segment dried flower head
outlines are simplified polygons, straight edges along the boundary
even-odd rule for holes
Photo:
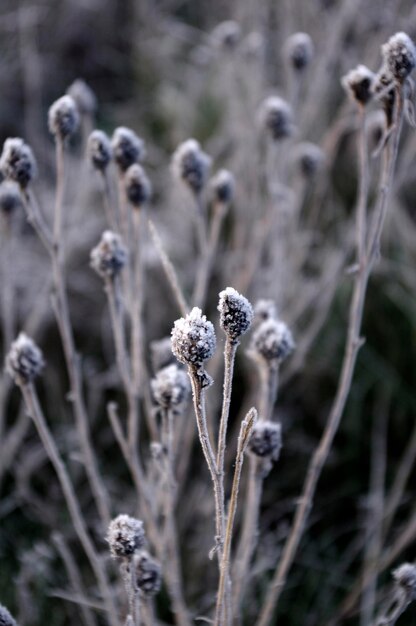
[[[135,575],[137,587],[145,596],[149,597],[155,595],[160,591],[162,580],[160,564],[145,551],[142,551],[134,556]]]
[[[79,126],[79,112],[75,101],[70,95],[64,95],[53,103],[49,109],[48,116],[48,123],[50,132],[57,138],[64,140],[74,134],[77,130]]]
[[[273,140],[280,140],[289,137],[293,134],[294,130],[292,110],[289,104],[284,100],[277,96],[270,96],[264,100],[260,108],[259,118],[262,128],[271,136]]]
[[[241,36],[241,29],[239,24],[231,19],[220,23],[214,28],[211,34],[211,40],[214,46],[220,49],[233,50],[239,43]]]
[[[89,135],[87,146],[87,152],[89,160],[96,169],[103,172],[109,164],[112,158],[112,149],[110,140],[106,133],[100,130],[95,130]]]
[[[292,335],[289,329],[285,323],[281,321],[273,319],[268,319],[260,324],[253,334],[251,345],[251,349],[267,361],[272,361],[276,360],[280,362],[292,353],[295,347]]]
[[[9,138],[4,142],[2,154],[0,160],[0,169],[5,179],[9,179],[14,181],[19,184],[22,189],[26,188],[36,174],[37,169],[35,159],[31,148],[20,138]]]
[[[375,78],[375,74],[368,68],[364,65],[358,65],[356,68],[348,72],[341,80],[342,85],[352,100],[359,103],[361,105],[366,105],[371,99],[373,95],[373,85]]]
[[[133,207],[140,208],[147,204],[150,199],[152,191],[150,180],[141,165],[135,163],[128,168],[125,173],[124,184],[127,198]]]
[[[307,33],[299,32],[290,36],[286,41],[284,45],[284,54],[291,66],[296,71],[302,71],[309,65],[312,60],[314,52],[314,48],[313,43],[310,37]]]
[[[227,170],[223,169],[218,171],[212,179],[210,183],[213,195],[215,201],[219,203],[228,205],[232,202],[234,194],[235,184],[235,180],[233,174]]]
[[[10,613],[7,608],[0,604],[0,626],[17,626],[17,624],[15,620]]]
[[[282,445],[281,432],[281,424],[269,421],[260,420],[254,425],[249,444],[249,450],[258,457],[264,458],[268,457],[275,461],[278,459]]]
[[[172,331],[172,351],[178,360],[183,363],[189,365],[200,366],[213,355],[216,345],[216,338],[214,328],[211,322],[206,319],[206,317],[199,308],[195,307],[185,318],[181,318],[175,322]]]
[[[416,600],[416,565],[408,563],[404,563],[394,570],[392,574],[397,584],[405,590],[409,597],[409,599]]]
[[[133,164],[143,161],[145,154],[145,148],[144,141],[135,133],[131,129],[124,127],[119,127],[113,132],[112,143],[114,158],[120,170],[124,172]]]
[[[116,558],[130,557],[144,546],[145,542],[145,534],[142,521],[125,514],[121,514],[111,521],[108,529],[107,540],[112,556]]]
[[[415,67],[416,63],[416,50],[415,45],[409,36],[403,32],[398,32],[387,41],[382,47],[382,54],[386,65],[396,81],[402,83]]]
[[[324,154],[321,148],[315,144],[308,142],[302,142],[295,147],[292,154],[293,161],[300,174],[306,179],[311,179],[318,173],[324,163]]]
[[[202,150],[199,143],[193,139],[189,139],[178,146],[172,157],[172,171],[175,177],[185,183],[194,194],[199,194],[205,186],[211,164],[211,158],[206,154]]]
[[[277,315],[276,305],[274,301],[269,299],[261,299],[256,302],[254,309],[254,322],[257,324],[270,319],[276,319]]]
[[[17,385],[23,386],[32,382],[39,376],[44,366],[43,354],[34,341],[22,331],[11,345],[9,352],[6,358],[6,370],[13,379]]]
[[[219,293],[219,299],[218,310],[220,313],[220,326],[229,338],[234,342],[238,341],[239,337],[247,332],[251,325],[254,316],[252,305],[245,297],[240,294],[232,287],[228,287]]]
[[[171,364],[158,371],[156,375],[151,382],[151,388],[155,402],[162,408],[175,410],[178,407],[186,402],[190,393],[190,385],[189,378],[185,371],[176,364]]]
[[[97,100],[93,91],[83,79],[76,79],[67,89],[66,93],[73,98],[81,115],[87,115],[92,116],[95,114],[97,107]]]
[[[91,251],[90,260],[91,267],[104,279],[112,279],[121,272],[127,261],[127,250],[120,236],[120,235],[108,230],[102,234],[99,244]]]
[[[20,189],[17,183],[11,180],[4,180],[0,185],[0,211],[5,214],[9,215],[17,209],[20,209],[22,206],[22,199]]]
[[[172,352],[171,336],[156,340],[150,341],[150,356],[151,360],[152,368],[155,373],[161,369],[173,363],[176,363],[176,360]]]

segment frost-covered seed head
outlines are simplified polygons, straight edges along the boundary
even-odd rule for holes
[[[280,362],[292,353],[295,347],[292,335],[289,329],[285,323],[281,321],[273,319],[269,319],[260,324],[253,334],[251,346],[252,350],[268,361],[272,361],[276,360]]]
[[[221,49],[231,50],[235,48],[239,42],[241,37],[241,29],[239,24],[231,19],[226,21],[222,22],[215,27],[211,34],[211,40],[214,46]]]
[[[89,135],[87,146],[87,153],[90,161],[95,168],[100,171],[104,171],[109,164],[112,158],[112,149],[110,140],[106,133],[100,130],[95,130]]]
[[[120,170],[124,172],[133,164],[143,161],[145,154],[145,150],[144,141],[140,138],[131,129],[124,127],[119,127],[113,132],[112,143],[114,158]]]
[[[17,626],[17,624],[15,620],[10,613],[7,608],[0,604],[0,626]]]
[[[261,299],[256,302],[254,309],[254,314],[255,318],[254,320],[256,324],[260,323],[266,320],[272,319],[276,319],[277,315],[276,305],[274,301],[269,299]]]
[[[25,333],[21,332],[12,344],[6,359],[6,370],[13,379],[17,385],[21,386],[33,382],[40,374],[44,366],[44,362],[43,355],[41,351],[31,338],[28,337]]]
[[[213,194],[214,200],[219,203],[228,205],[232,202],[234,194],[235,184],[235,180],[233,174],[227,170],[223,169],[218,171],[215,175],[211,180],[211,187]]]
[[[306,179],[310,179],[314,177],[321,168],[324,162],[324,154],[320,147],[315,144],[307,142],[302,142],[295,147],[293,153],[293,160],[300,174]]]
[[[150,180],[141,165],[135,163],[128,168],[125,173],[124,184],[127,198],[133,207],[140,208],[147,204],[150,199],[152,191]]]
[[[189,365],[200,366],[213,355],[216,345],[216,339],[214,327],[211,322],[206,319],[206,317],[199,308],[195,307],[185,318],[181,318],[175,322],[172,331],[172,351],[178,360],[183,363]]]
[[[17,183],[11,180],[4,180],[0,185],[0,211],[5,214],[9,215],[17,209],[20,209],[22,206],[22,199],[19,187]]]
[[[289,137],[293,134],[294,130],[292,110],[289,104],[284,100],[277,96],[270,96],[264,100],[260,108],[260,122],[263,129],[269,134],[270,134],[273,140],[280,140]]]
[[[104,232],[98,245],[91,251],[90,258],[91,267],[104,279],[108,278],[112,279],[121,272],[127,261],[127,251],[119,235],[109,230]]]
[[[37,169],[35,159],[31,148],[20,138],[9,138],[4,142],[2,154],[0,160],[0,169],[4,178],[12,180],[19,184],[23,189],[27,187],[36,174]]]
[[[142,551],[134,557],[134,563],[137,587],[145,596],[149,597],[155,595],[160,591],[162,580],[160,564],[145,551]]]
[[[341,80],[342,85],[352,100],[362,105],[367,104],[371,99],[373,95],[373,85],[375,78],[375,74],[368,68],[364,65],[358,65],[356,68],[348,72]]]
[[[281,432],[281,424],[268,421],[259,420],[255,425],[253,429],[249,444],[249,450],[257,456],[263,458],[268,457],[275,461],[278,459],[282,445]]]
[[[219,298],[218,310],[220,313],[220,326],[226,334],[232,341],[236,341],[239,337],[247,332],[251,325],[254,316],[252,305],[245,297],[240,294],[232,287],[228,287],[220,293]]]
[[[176,363],[176,360],[172,352],[172,348],[171,337],[165,337],[158,340],[153,340],[150,344],[150,355],[153,372],[157,373],[161,369],[173,363]]]
[[[156,375],[151,382],[151,387],[154,400],[161,408],[170,409],[174,409],[180,405],[184,404],[188,398],[190,393],[190,383],[189,378],[185,371],[175,364],[171,364],[158,371]]]
[[[415,45],[409,36],[403,32],[398,32],[387,41],[382,47],[382,55],[387,66],[396,81],[402,83],[415,67],[416,63],[416,50]]]
[[[295,71],[302,71],[309,65],[312,60],[314,52],[314,48],[313,43],[310,37],[307,33],[299,32],[290,36],[286,41],[284,47],[284,52],[287,59]]]
[[[116,558],[130,557],[144,546],[145,542],[145,534],[142,521],[125,514],[121,514],[111,521],[108,529],[107,540],[112,556]]]
[[[400,587],[404,588],[408,595],[409,595],[409,599],[416,600],[416,565],[408,563],[404,563],[394,570],[392,574],[396,582]]]
[[[51,134],[63,140],[73,135],[77,130],[79,126],[79,112],[75,101],[70,95],[64,95],[53,103],[49,109],[48,116],[48,123]]]
[[[200,143],[193,139],[189,139],[178,146],[172,157],[172,171],[175,177],[185,183],[194,194],[199,194],[205,186],[211,164],[211,158],[201,150]]]
[[[83,79],[76,79],[67,89],[66,93],[73,98],[81,115],[88,115],[92,116],[96,112],[97,106],[97,100],[93,91]]]

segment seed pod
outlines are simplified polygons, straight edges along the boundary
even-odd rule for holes
[[[372,98],[373,94],[373,85],[375,78],[375,74],[364,65],[358,65],[356,68],[348,72],[341,80],[342,85],[352,100],[362,105],[366,105]]]
[[[0,604],[0,626],[17,626],[17,624],[15,620],[10,613],[7,608]]]
[[[405,32],[398,32],[388,40],[388,42],[382,45],[382,54],[387,67],[397,82],[402,83],[415,67],[416,63],[416,49],[414,44],[410,37]]]
[[[216,345],[216,338],[214,328],[211,322],[208,321],[199,308],[195,307],[185,318],[181,318],[175,322],[172,331],[172,351],[178,360],[184,364],[191,365],[200,366],[213,355]]]
[[[304,70],[310,63],[313,57],[314,49],[313,43],[310,37],[307,33],[299,32],[290,36],[286,41],[284,47],[284,53],[286,58],[293,69],[299,72]]]
[[[294,130],[292,110],[289,104],[284,100],[277,96],[270,96],[264,100],[260,108],[260,122],[262,127],[271,137],[275,141],[284,139],[293,135]]]
[[[125,514],[121,514],[111,521],[108,529],[107,540],[111,553],[114,558],[118,558],[131,557],[135,552],[143,547],[145,543],[145,534],[142,521]]]
[[[143,140],[136,135],[131,129],[124,127],[119,127],[114,130],[112,140],[112,144],[114,159],[121,171],[124,172],[133,164],[143,161],[145,154],[145,148]]]
[[[106,133],[100,130],[95,130],[89,135],[87,146],[87,152],[89,159],[93,166],[95,168],[100,171],[104,171],[109,164],[112,158],[112,149],[110,140]]]
[[[226,334],[232,341],[236,342],[240,336],[246,333],[250,327],[253,319],[253,309],[251,303],[243,296],[230,286],[220,293],[219,298],[218,310],[220,313],[220,326]]]
[[[4,180],[0,185],[0,211],[7,215],[9,215],[15,211],[16,209],[20,209],[22,206],[22,199],[19,186],[14,181],[10,180]]]
[[[178,146],[172,157],[172,161],[171,168],[174,175],[177,179],[185,183],[194,194],[199,194],[205,186],[211,164],[211,158],[201,150],[200,144],[195,139],[189,139]]]
[[[151,388],[155,402],[162,408],[174,410],[185,403],[189,396],[190,392],[190,385],[189,378],[185,371],[175,364],[172,364],[158,371],[156,375],[151,382]]]
[[[303,142],[294,147],[292,158],[295,165],[301,175],[308,180],[312,179],[318,172],[321,168],[324,162],[324,154],[320,147],[312,143],[307,142]]]
[[[254,426],[248,446],[250,451],[255,455],[262,458],[269,458],[275,461],[279,458],[280,452],[282,446],[281,433],[281,425],[278,423],[267,421],[259,420]]]
[[[40,374],[44,366],[44,359],[41,351],[33,341],[25,333],[21,332],[17,338],[12,344],[9,352],[6,358],[6,370],[13,379],[17,385],[21,386],[32,383]]]
[[[274,319],[268,319],[260,324],[253,334],[251,345],[251,349],[267,361],[275,361],[282,362],[285,358],[291,354],[295,347],[292,335],[285,323]]]
[[[73,98],[81,115],[87,115],[92,116],[95,114],[97,107],[97,100],[93,91],[83,79],[76,79],[67,89],[66,93]]]
[[[124,181],[126,194],[127,198],[133,207],[140,208],[147,204],[150,199],[152,191],[151,184],[143,168],[138,164],[132,164],[126,171]]]
[[[37,169],[35,159],[31,148],[20,138],[9,138],[4,142],[2,154],[0,160],[0,169],[4,178],[12,180],[19,184],[21,188],[25,189],[29,184],[36,174]]]
[[[79,126],[79,114],[75,100],[70,95],[65,95],[54,102],[49,109],[48,116],[48,123],[50,132],[57,138],[58,136],[62,141],[73,135],[77,130]]]
[[[137,587],[145,596],[150,597],[156,594],[160,591],[162,581],[160,564],[146,552],[142,551],[134,557],[134,563]]]
[[[227,170],[223,169],[218,171],[215,176],[211,180],[211,187],[213,195],[215,201],[222,204],[228,205],[232,202],[234,194],[235,184],[235,180],[233,174]]]
[[[229,50],[229,51],[235,49],[239,42],[241,37],[241,28],[239,24],[231,19],[218,24],[212,32],[210,38],[214,46],[220,49]]]
[[[110,278],[111,279],[118,275],[124,267],[127,261],[128,254],[120,236],[108,230],[104,232],[98,245],[91,251],[90,258],[91,267],[104,279]]]

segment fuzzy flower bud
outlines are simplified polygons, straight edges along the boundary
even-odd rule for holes
[[[213,195],[215,201],[219,203],[228,205],[232,202],[234,194],[235,184],[235,180],[233,174],[227,170],[223,169],[218,171],[215,176],[211,180],[211,187]]]
[[[313,43],[310,37],[307,33],[299,32],[290,36],[286,41],[284,47],[284,54],[290,64],[295,71],[302,71],[309,65],[313,57],[314,51]]]
[[[309,180],[313,178],[321,168],[324,162],[324,154],[320,147],[312,143],[306,142],[302,142],[295,147],[293,153],[293,161],[299,172],[304,178]]]
[[[124,245],[120,236],[110,230],[104,232],[98,245],[91,251],[90,258],[91,267],[104,279],[108,278],[112,279],[121,272],[127,261],[127,250]]]
[[[25,333],[21,332],[17,338],[12,344],[9,352],[6,358],[6,370],[13,379],[17,385],[23,386],[32,382],[39,376],[44,366],[44,359],[41,351],[33,341]]]
[[[175,322],[172,331],[172,352],[179,361],[187,365],[196,366],[200,366],[213,355],[216,345],[216,338],[214,328],[211,322],[206,319],[206,317],[199,308],[195,307],[185,318],[181,318]]]
[[[126,194],[127,198],[133,207],[140,208],[147,204],[151,196],[152,190],[150,181],[144,170],[139,164],[135,163],[128,168],[125,173],[125,177],[124,181]]]
[[[253,334],[251,346],[252,350],[267,361],[272,361],[276,360],[282,362],[285,358],[291,354],[295,347],[292,335],[285,323],[274,319],[269,319],[260,324]]]
[[[278,423],[260,420],[254,425],[249,444],[249,450],[255,455],[262,458],[268,457],[275,461],[278,459],[282,445],[281,432],[281,425]]]
[[[239,24],[231,19],[226,21],[222,22],[215,27],[211,34],[211,40],[214,46],[220,49],[229,50],[233,50],[239,42],[241,37],[241,29]]]
[[[22,208],[22,199],[19,186],[14,181],[8,180],[4,180],[0,185],[0,211],[7,215],[9,215],[17,209]]]
[[[54,102],[49,109],[48,116],[48,123],[50,132],[57,138],[64,140],[74,134],[77,130],[79,126],[79,114],[75,100],[70,95],[65,95]]]
[[[160,564],[145,551],[141,551],[140,553],[134,556],[135,575],[137,587],[147,598],[156,594],[160,591],[162,581]]]
[[[251,304],[245,297],[240,294],[232,287],[228,287],[220,293],[219,298],[218,310],[220,313],[220,326],[226,334],[233,342],[237,342],[240,336],[246,333],[250,327],[253,319],[253,309]]]
[[[171,169],[175,177],[185,183],[194,194],[199,194],[205,186],[211,164],[211,158],[201,150],[200,144],[195,139],[189,139],[178,146],[172,157]]]
[[[150,355],[153,372],[157,372],[161,369],[173,363],[177,363],[172,351],[171,337],[166,337],[161,339],[150,342]]]
[[[387,41],[382,47],[382,54],[387,67],[397,82],[402,83],[415,67],[416,63],[416,49],[414,44],[410,37],[405,32],[398,32]]]
[[[140,138],[131,129],[124,127],[119,127],[113,132],[112,143],[114,158],[120,170],[125,172],[132,164],[143,161],[145,154],[145,150],[144,141]]]
[[[0,604],[0,626],[17,626],[17,624],[15,620],[10,613],[7,608]]]
[[[107,539],[112,557],[117,558],[130,557],[144,546],[145,542],[145,534],[142,521],[125,514],[121,514],[111,521],[108,530]]]
[[[66,93],[73,98],[81,115],[87,115],[92,116],[95,114],[97,107],[97,100],[93,91],[83,79],[76,79],[67,89]]]
[[[260,123],[263,129],[270,135],[273,140],[280,140],[291,136],[294,132],[292,109],[286,101],[277,96],[270,96],[264,100],[260,108]]]
[[[169,409],[174,409],[186,402],[190,393],[190,384],[188,374],[175,364],[171,364],[158,371],[156,375],[151,382],[151,388],[155,402],[162,408]]]
[[[362,105],[366,104],[371,100],[373,93],[373,85],[375,77],[375,74],[364,65],[358,65],[356,68],[348,72],[341,80],[342,85],[352,100]]]
[[[409,600],[416,600],[416,565],[408,563],[404,563],[394,570],[392,574],[397,584],[405,590],[408,595]]]
[[[31,148],[20,138],[9,138],[4,142],[2,154],[0,160],[0,169],[4,178],[12,180],[19,184],[22,189],[26,188],[36,174],[36,162]]]
[[[109,164],[112,158],[112,149],[110,140],[106,133],[100,130],[95,130],[89,135],[87,146],[87,151],[88,157],[94,168],[100,171],[104,171]]]

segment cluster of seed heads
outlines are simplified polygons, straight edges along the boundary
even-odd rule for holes
[[[22,189],[26,188],[32,180],[36,174],[37,170],[36,162],[31,148],[20,138],[9,138],[4,142],[2,154],[0,160],[0,170],[3,177],[14,181],[19,184]]]
[[[256,456],[262,458],[267,458],[274,461],[278,460],[282,446],[281,429],[280,423],[275,423],[270,421],[260,420],[254,425],[249,444],[249,450]]]
[[[17,626],[17,624],[15,620],[10,613],[7,608],[0,604],[0,626]]]
[[[90,258],[91,267],[104,279],[112,279],[119,274],[126,264],[128,254],[120,235],[108,230],[102,234],[99,244],[91,251]]]
[[[218,310],[220,313],[220,326],[225,333],[232,342],[237,342],[240,337],[247,332],[251,325],[254,315],[252,306],[248,300],[231,287],[228,287],[220,293],[219,298]]]
[[[145,597],[150,597],[156,594],[160,591],[162,579],[160,564],[145,551],[141,551],[133,556],[133,566],[135,569],[135,579],[137,587]]]
[[[106,133],[100,130],[95,130],[89,135],[87,146],[87,151],[88,157],[94,168],[100,171],[104,171],[112,160],[112,149],[110,140]]]
[[[8,354],[6,358],[6,370],[16,383],[21,386],[32,383],[40,374],[44,366],[44,359],[41,351],[31,338],[30,338],[23,332],[21,332],[11,346]]]
[[[289,329],[285,323],[279,320],[269,318],[260,324],[254,332],[251,342],[251,349],[253,353],[261,357],[267,362],[271,362],[276,361],[281,363],[284,359],[291,354],[295,347],[292,335]]]
[[[299,32],[290,36],[285,42],[284,49],[285,56],[293,69],[299,72],[304,70],[309,65],[312,60],[314,51],[313,43],[310,37],[307,33]]]
[[[201,192],[204,187],[207,180],[211,164],[211,158],[201,150],[200,143],[193,139],[189,139],[178,146],[172,157],[172,172],[176,178],[186,184],[191,191],[197,195]]]
[[[235,186],[235,179],[232,173],[227,170],[223,169],[218,171],[212,179],[210,184],[214,201],[220,204],[228,205],[233,201]]]
[[[162,409],[176,410],[183,405],[188,400],[190,393],[190,387],[189,378],[184,370],[180,368],[177,364],[171,364],[159,370],[151,382],[151,387],[154,400]]]
[[[373,98],[373,87],[375,76],[373,72],[364,65],[358,65],[357,67],[349,72],[343,77],[341,82],[351,99],[357,102],[361,105],[365,105]]]
[[[141,165],[135,163],[126,170],[124,180],[126,195],[128,200],[134,208],[140,208],[146,205],[149,201],[151,196],[152,190],[150,181]]]
[[[50,132],[57,138],[64,140],[72,136],[78,129],[80,120],[79,113],[75,100],[69,95],[64,95],[52,104],[48,113],[48,124]]]
[[[144,547],[146,540],[142,521],[125,514],[120,514],[110,522],[107,535],[107,540],[111,553],[114,558],[129,558],[139,550]]]
[[[260,123],[265,132],[270,135],[272,139],[276,141],[284,139],[293,135],[294,130],[292,109],[290,105],[283,99],[277,96],[270,96],[264,100],[260,108],[259,119],[260,117]]]
[[[117,165],[122,172],[124,172],[133,164],[143,161],[145,154],[145,146],[143,140],[139,137],[131,129],[124,127],[119,127],[115,129],[112,138],[112,144],[114,159]]]
[[[216,343],[216,339],[214,327],[211,322],[206,319],[206,317],[199,308],[195,307],[185,318],[181,318],[175,322],[172,331],[172,351],[176,358],[182,363],[187,365],[199,367],[214,354]]]
[[[76,79],[67,89],[66,93],[73,98],[81,115],[93,116],[95,114],[97,107],[97,100],[93,91],[83,79]]]

